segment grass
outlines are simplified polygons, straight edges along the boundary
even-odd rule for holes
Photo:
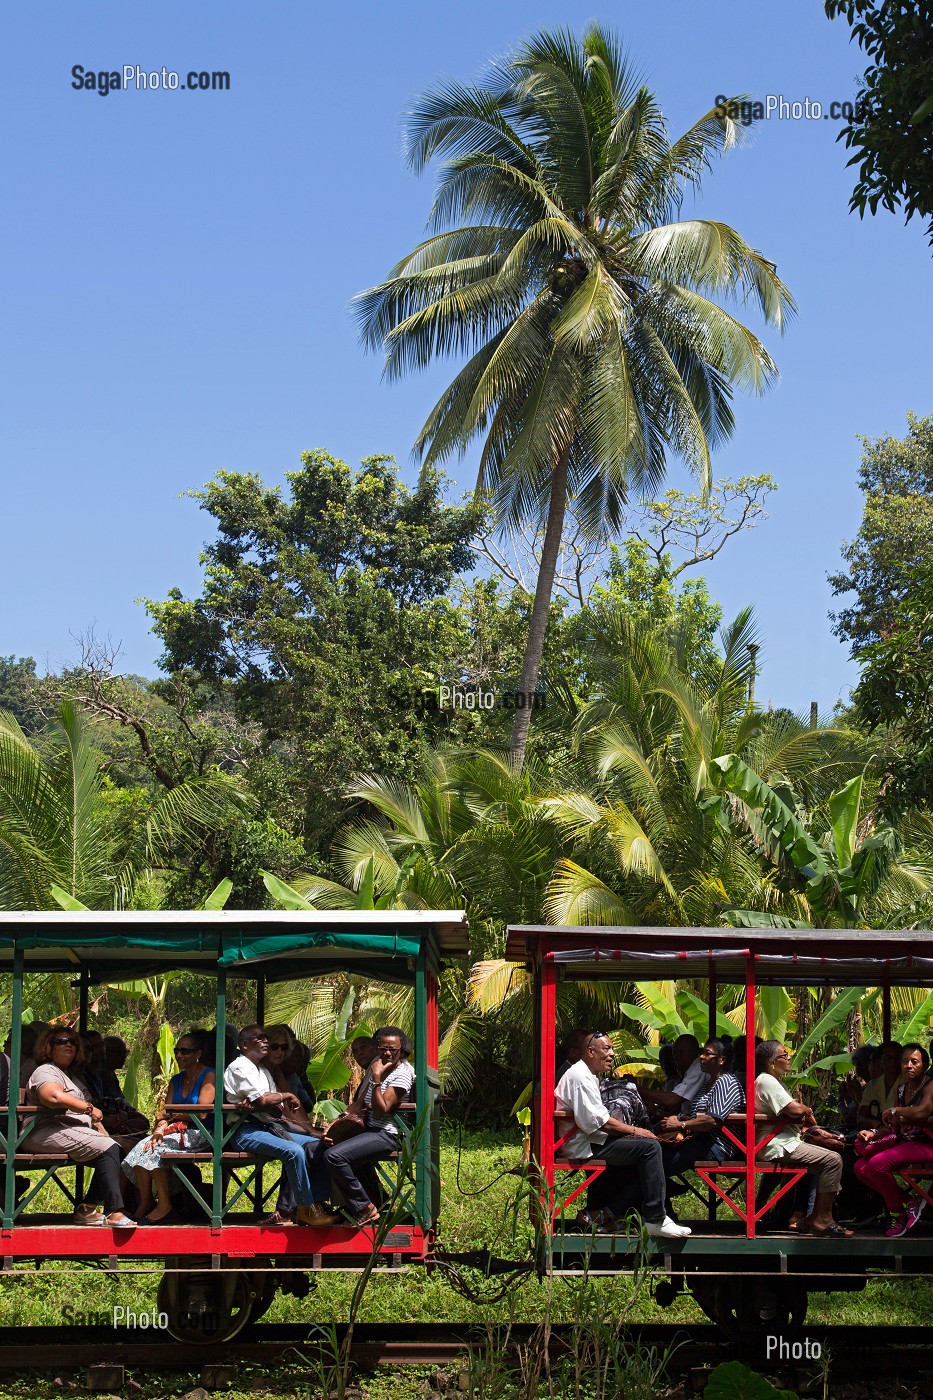
[[[518,1135],[470,1130],[459,1154],[456,1128],[443,1133],[441,1160],[443,1212],[442,1244],[452,1252],[486,1246],[499,1255],[526,1258],[532,1236],[526,1208],[516,1213],[513,1208],[520,1181],[509,1170],[519,1162]],[[373,1277],[358,1318],[362,1323],[436,1322],[539,1321],[549,1306],[553,1322],[573,1322],[578,1299],[577,1285],[565,1280],[539,1281],[532,1274],[520,1280],[504,1301],[486,1306],[461,1296],[439,1271],[429,1274],[415,1267],[404,1275]],[[142,1312],[155,1306],[158,1275],[113,1278],[96,1270],[69,1274],[52,1263],[0,1279],[0,1326],[25,1328],[62,1323],[66,1302],[76,1315],[107,1312],[119,1304]],[[807,1321],[818,1323],[913,1322],[926,1315],[933,1300],[933,1285],[922,1280],[871,1282],[863,1294],[812,1294]],[[354,1275],[320,1274],[317,1286],[304,1301],[278,1295],[263,1321],[313,1325],[346,1320]],[[232,1400],[265,1394],[309,1400],[321,1392],[308,1377],[309,1364],[296,1355],[295,1365],[266,1374],[243,1367],[237,1388],[226,1392]],[[364,1381],[365,1400],[405,1400],[425,1393],[424,1384],[431,1368],[383,1369]],[[0,1373],[0,1400],[38,1400],[75,1392],[64,1375],[56,1385],[55,1373],[15,1378]],[[665,1311],[647,1296],[637,1304],[632,1320],[694,1323],[706,1320],[688,1295],[682,1295]],[[139,1388],[126,1391],[141,1399],[184,1396],[198,1379],[174,1374],[149,1379],[141,1372],[132,1376]],[[628,1278],[590,1280],[593,1301],[603,1315],[620,1315],[632,1293]],[[43,1206],[55,1209],[48,1197]]]

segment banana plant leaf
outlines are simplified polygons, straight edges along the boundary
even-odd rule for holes
[[[219,911],[225,907],[233,888],[233,882],[225,877],[203,901],[202,908],[206,910]]]
[[[59,887],[53,884],[51,887],[50,893],[62,909],[70,912],[87,911],[88,907]]]
[[[795,1050],[792,1061],[792,1069],[796,1072],[802,1072],[806,1067],[806,1058],[812,1048],[831,1032],[845,1027],[849,1014],[865,998],[867,989],[863,987],[849,987],[835,997],[829,1006]],[[867,1008],[878,996],[877,989],[862,1006],[863,1015]]]
[[[688,1033],[694,1034],[701,1043],[708,1037],[709,1006],[701,997],[685,988],[678,988],[676,996],[677,1008],[682,1020],[688,1025]],[[717,1006],[715,1020],[715,1034],[734,1034],[735,1026]]]
[[[169,1023],[165,1020],[161,1025],[157,1043],[157,1047],[163,1078],[167,1081],[175,1069],[177,1063],[174,1052],[175,1042],[174,1034]]]
[[[664,1017],[656,1014],[648,1008],[625,1002],[618,1002],[617,1009],[620,1013],[640,1025],[646,1026],[650,1029],[659,1030],[665,1027],[667,1022]]]
[[[143,1049],[141,1041],[137,1039],[134,1044],[127,1061],[124,1077],[123,1094],[128,1103],[138,1106],[140,1090],[140,1073],[143,1057]]]
[[[675,1002],[663,992],[658,984],[653,982],[639,982],[635,984],[638,993],[645,1001],[655,1016],[662,1016],[662,1024],[680,1034],[685,1033],[687,1029],[677,1009]]]
[[[757,998],[758,1022],[763,1038],[783,1041],[787,1034],[790,1018],[794,1003],[783,987],[759,987]]]
[[[262,871],[261,874],[265,888],[276,902],[288,909],[308,911],[312,906],[290,886],[270,872]]]
[[[368,1026],[361,1024],[355,1028],[351,1037],[346,1038],[346,1021],[343,1026],[344,1035],[338,1035],[336,1026],[332,1028],[328,1040],[320,1054],[310,1061],[307,1071],[308,1077],[317,1095],[335,1092],[345,1087],[350,1078],[350,1071],[345,1060],[345,1052],[352,1038],[369,1036],[372,1032]]]
[[[739,928],[788,928],[811,929],[815,926],[810,923],[776,914],[737,909],[726,909],[721,916],[727,926]]]
[[[858,775],[829,796],[829,806],[832,823],[831,832],[839,870],[843,870],[851,865],[856,849],[863,776]]]
[[[742,800],[749,809],[759,814],[770,834],[790,861],[795,869],[810,879],[832,875],[824,853],[811,837],[798,817],[778,796],[769,785],[736,754],[732,754],[713,759],[710,765],[710,780],[717,788],[726,790]]]
[[[899,1024],[897,1038],[902,1045],[922,1035],[928,1035],[933,1019],[933,991],[915,1007],[907,1020]]]

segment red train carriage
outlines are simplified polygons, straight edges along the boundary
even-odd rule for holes
[[[233,1335],[267,1308],[277,1288],[301,1294],[307,1291],[307,1273],[324,1268],[359,1268],[377,1248],[381,1266],[397,1269],[424,1258],[431,1246],[440,1211],[438,1163],[438,972],[443,962],[468,955],[465,915],[454,911],[380,912],[150,912],[0,913],[0,970],[12,977],[11,1085],[18,1086],[24,974],[38,972],[71,975],[79,990],[79,1028],[85,1028],[91,987],[183,969],[215,977],[217,1042],[223,1045],[228,977],[255,982],[255,1020],[263,1022],[265,984],[342,972],[414,987],[415,1102],[400,1119],[407,1170],[402,1207],[378,1237],[372,1228],[258,1225],[263,1199],[263,1163],[228,1148],[236,1111],[221,1106],[221,1093],[206,1126],[212,1150],[195,1155],[204,1184],[202,1222],[126,1230],[73,1224],[69,1204],[71,1172],[80,1171],[62,1155],[29,1153],[28,1120],[13,1090],[0,1137],[6,1165],[0,1257],[6,1272],[25,1261],[54,1259],[74,1268],[89,1260],[122,1271],[163,1271],[158,1300],[177,1336],[215,1341]],[[52,1177],[63,1187],[63,1214],[36,1215],[29,1203],[37,1188]],[[18,1204],[16,1177],[26,1174],[32,1184]],[[267,1182],[278,1177],[277,1165],[265,1162]],[[224,1178],[233,1172],[235,1185],[224,1191]],[[225,1066],[216,1064],[218,1086]]]
[[[884,1039],[890,1038],[891,985],[933,988],[933,953],[925,933],[857,930],[842,931],[549,927],[510,927],[505,955],[533,973],[535,1010],[532,1152],[540,1174],[540,1265],[564,1272],[610,1272],[632,1267],[636,1244],[624,1235],[587,1234],[569,1227],[589,1180],[603,1169],[597,1160],[581,1165],[560,1161],[555,1153],[566,1124],[555,1120],[556,1001],[558,985],[565,980],[633,983],[640,980],[694,979],[708,984],[709,1036],[715,1036],[717,993],[726,984],[745,988],[746,1026],[755,1027],[757,999],[762,988],[805,986],[881,988]],[[760,1217],[802,1174],[797,1170],[757,1160],[744,1146],[755,1139],[754,1059],[746,1057],[746,1112],[726,1125],[737,1146],[738,1160],[696,1164],[707,1198],[704,1209],[693,1195],[693,1220],[680,1215],[693,1231],[688,1240],[652,1240],[648,1250],[668,1276],[657,1297],[669,1304],[686,1282],[707,1314],[734,1335],[762,1325],[803,1322],[809,1291],[862,1290],[869,1275],[933,1275],[933,1239],[921,1231],[890,1239],[879,1229],[843,1240],[761,1230]],[[755,1209],[758,1184],[766,1174],[774,1179],[772,1199]],[[911,1173],[912,1182],[928,1200],[933,1193],[923,1173]],[[758,1132],[767,1131],[767,1123],[758,1115]]]

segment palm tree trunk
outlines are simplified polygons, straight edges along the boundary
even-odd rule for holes
[[[545,534],[519,688],[519,696],[524,698],[524,704],[517,703],[510,745],[511,755],[517,767],[523,764],[531,716],[531,705],[538,678],[545,640],[550,605],[565,516],[569,445],[557,460],[553,475]]]

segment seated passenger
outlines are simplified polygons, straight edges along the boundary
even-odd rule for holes
[[[802,1141],[802,1129],[817,1127],[816,1118],[809,1107],[793,1099],[780,1081],[790,1069],[790,1054],[780,1042],[764,1041],[755,1051],[756,1083],[756,1112],[781,1121],[782,1127],[761,1150],[758,1159],[804,1168],[816,1178],[815,1202],[811,1214],[803,1219],[797,1227],[799,1232],[822,1236],[849,1237],[853,1232],[838,1224],[833,1217],[833,1204],[841,1186],[842,1160],[839,1152]],[[774,1132],[774,1123],[757,1127],[756,1142],[760,1142]]]
[[[122,1164],[122,1170],[136,1185],[139,1195],[137,1223],[143,1225],[173,1223],[176,1218],[173,1213],[170,1190],[170,1172],[161,1163],[163,1157],[184,1152],[209,1150],[210,1142],[201,1132],[195,1115],[172,1115],[171,1108],[178,1105],[213,1105],[215,1097],[215,1072],[203,1062],[208,1035],[202,1031],[192,1031],[180,1037],[175,1047],[175,1055],[181,1068],[170,1082],[164,1106],[157,1114],[153,1132],[132,1148]],[[157,1201],[154,1207],[153,1190]]]
[[[379,1221],[379,1209],[357,1175],[357,1169],[397,1150],[398,1130],[393,1120],[394,1112],[411,1092],[415,1083],[415,1068],[409,1061],[414,1050],[411,1041],[400,1028],[388,1025],[375,1033],[375,1053],[348,1112],[361,1114],[365,1130],[334,1144],[326,1128],[316,1159],[334,1175],[353,1220],[358,1227],[373,1225]]]
[[[609,1164],[590,1189],[589,1204],[592,1209],[607,1209],[618,1219],[634,1201],[629,1199],[630,1172],[618,1168],[635,1168],[640,1188],[639,1207],[649,1235],[666,1238],[686,1238],[692,1231],[676,1223],[664,1212],[665,1184],[660,1143],[647,1126],[647,1114],[636,1086],[612,1080],[612,1113],[602,1100],[599,1077],[611,1069],[615,1052],[607,1034],[597,1030],[584,1039],[581,1057],[561,1078],[555,1090],[556,1113],[573,1119],[576,1130],[560,1150],[560,1155],[574,1162],[592,1157],[596,1147],[600,1158]]]
[[[223,1079],[224,1095],[228,1103],[247,1102],[251,1111],[239,1124],[229,1140],[233,1148],[262,1158],[281,1160],[296,1204],[297,1219],[304,1224],[338,1224],[341,1218],[323,1209],[329,1187],[326,1171],[320,1165],[310,1175],[305,1150],[305,1136],[290,1129],[282,1117],[283,1104],[295,1110],[300,1106],[294,1094],[277,1090],[272,1075],[261,1063],[269,1049],[269,1037],[262,1026],[246,1026],[239,1034],[240,1053],[226,1069]]]
[[[685,1034],[677,1037],[673,1044],[673,1058],[680,1078],[671,1091],[645,1088],[644,1097],[649,1106],[665,1109],[676,1114],[697,1100],[708,1087],[708,1080],[699,1062],[699,1043],[694,1035]]]
[[[897,1093],[903,1082],[901,1071],[902,1046],[894,1041],[882,1042],[879,1049],[881,1068],[880,1074],[869,1081],[864,1090],[857,1115],[857,1128],[875,1130],[882,1124],[884,1112],[894,1106],[897,1100]]]
[[[852,1053],[852,1070],[840,1079],[837,1094],[838,1111],[842,1126],[846,1130],[854,1130],[857,1126],[858,1113],[869,1079],[869,1065],[872,1054],[872,1047],[866,1043],[857,1047]]]
[[[268,1051],[261,1063],[271,1074],[277,1091],[294,1094],[299,1103],[297,1108],[291,1107],[288,1099],[283,1101],[283,1119],[290,1131],[302,1137],[310,1175],[314,1172],[314,1154],[323,1134],[312,1125],[301,1099],[290,1086],[284,1067],[288,1057],[294,1054],[296,1043],[291,1029],[284,1024],[270,1025],[265,1028],[269,1041]],[[284,1225],[294,1223],[296,1205],[287,1176],[283,1173],[275,1209],[261,1219],[260,1223]]]
[[[933,1166],[933,1145],[926,1131],[933,1109],[933,1077],[929,1072],[929,1058],[925,1049],[916,1042],[904,1046],[900,1069],[902,1082],[897,1092],[895,1105],[884,1111],[884,1125],[874,1132],[862,1131],[856,1143],[855,1175],[862,1184],[877,1192],[891,1212],[892,1223],[886,1234],[893,1237],[901,1236],[917,1222],[926,1202],[916,1193],[910,1203],[894,1176],[901,1168],[913,1166]]]
[[[683,1133],[685,1139],[681,1143],[662,1144],[665,1171],[669,1178],[691,1168],[696,1161],[709,1159],[723,1162],[736,1155],[735,1146],[719,1131],[728,1115],[744,1110],[745,1093],[736,1076],[730,1072],[728,1049],[719,1039],[706,1042],[699,1055],[699,1063],[710,1085],[683,1116],[671,1115],[662,1120],[663,1131]]]
[[[20,1080],[19,1087],[25,1089],[32,1074],[37,1064],[34,1051],[37,1043],[51,1028],[50,1024],[43,1021],[34,1021],[22,1025],[20,1036],[21,1055],[20,1064]]]
[[[307,1072],[311,1057],[308,1046],[293,1038],[293,1049],[286,1056],[282,1066],[288,1090],[296,1095],[306,1113],[314,1106],[316,1099],[314,1091],[307,1077]]]
[[[97,1030],[86,1030],[81,1037],[88,1056],[82,1075],[91,1099],[102,1111],[104,1127],[127,1150],[150,1129],[148,1120],[124,1097],[115,1073],[106,1067],[106,1047],[104,1037]],[[121,1039],[115,1038],[123,1048],[123,1064],[126,1058],[126,1048]]]
[[[582,1048],[588,1036],[588,1031],[576,1029],[568,1033],[561,1047],[562,1058],[555,1071],[555,1085],[572,1066],[578,1062],[582,1052]]]
[[[135,1222],[124,1214],[120,1185],[120,1147],[103,1129],[101,1110],[90,1101],[86,1086],[76,1073],[83,1061],[77,1034],[68,1028],[50,1026],[35,1044],[36,1066],[29,1077],[25,1102],[38,1108],[22,1150],[33,1153],[64,1153],[71,1161],[95,1163],[87,1196],[103,1201],[104,1213],[88,1200],[76,1207],[74,1218],[76,1224],[95,1225],[106,1223],[117,1228],[135,1228]]]

